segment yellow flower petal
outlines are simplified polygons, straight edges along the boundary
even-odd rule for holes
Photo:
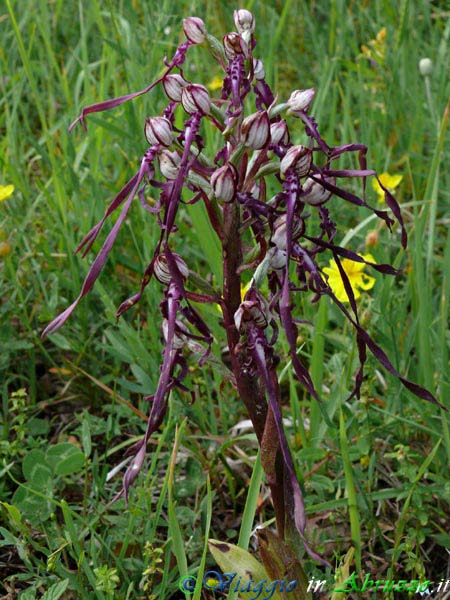
[[[241,283],[240,292],[241,290],[241,301],[243,301],[245,296],[245,295],[250,288],[252,281],[251,279],[246,285],[245,283],[245,285]],[[220,305],[221,304],[216,304],[217,309],[222,315],[222,309]]]
[[[5,200],[9,198],[13,193],[15,188],[14,189],[14,185],[8,185],[6,186],[0,185],[0,202]]]
[[[402,181],[403,177],[402,175],[391,175],[387,173],[382,173],[379,178],[382,184],[387,188],[391,190],[395,189],[400,183]]]
[[[377,33],[376,38],[376,40],[380,43],[384,43],[386,38],[386,34],[387,32],[386,27],[384,27]]]
[[[380,183],[391,192],[402,182],[403,176],[401,175],[390,175],[389,173],[385,172],[379,176]],[[372,187],[377,194],[379,203],[384,201],[384,191],[381,187],[377,179],[372,179]]]
[[[214,91],[222,88],[223,82],[223,81],[220,77],[216,75],[210,82],[211,83],[207,84],[207,88],[212,91]]]
[[[371,289],[375,283],[376,279],[362,272],[366,264],[348,259],[343,259],[341,263],[350,283],[355,299],[360,298],[360,289],[365,291]],[[342,302],[350,302],[337,265],[334,259],[331,259],[329,263],[331,265],[322,269],[327,277],[327,282],[337,299]],[[376,262],[371,254],[359,255],[366,261],[374,263]]]
[[[367,290],[372,289],[375,283],[375,278],[366,274],[362,273],[358,279],[354,281],[354,285],[363,290]]]

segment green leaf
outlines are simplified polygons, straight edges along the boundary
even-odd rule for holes
[[[254,599],[257,592],[255,588],[260,585],[264,595],[264,591],[268,591],[267,588],[268,585],[270,590],[270,579],[265,568],[250,552],[235,545],[209,538],[208,543],[209,550],[223,573],[231,573],[236,574],[229,590],[234,590],[237,584],[240,590],[244,590],[246,586],[252,579],[251,589],[248,593],[240,591],[238,597],[247,600]],[[283,600],[281,594],[277,591],[270,597],[274,600]],[[234,584],[234,581],[238,582],[241,578],[241,583]]]
[[[2,527],[0,527],[0,533],[3,537],[3,539],[0,539],[0,547],[9,545],[14,546],[18,543],[19,543],[19,539],[14,536],[6,529]]]
[[[19,599],[20,600],[36,600],[36,590],[32,589],[28,590],[26,590],[20,594]]]
[[[78,472],[83,468],[85,461],[85,455],[79,451],[66,457],[60,462],[56,466],[55,471],[57,475],[61,475],[63,476]]]
[[[342,560],[342,563],[337,570],[335,576],[335,589],[340,588],[342,584],[348,580],[350,576],[350,567],[352,563],[354,554],[354,548],[350,546],[350,548]],[[331,600],[343,600],[346,598],[347,594],[342,593],[333,591],[331,598]]]
[[[295,550],[294,539],[290,542],[281,540],[277,534],[266,528],[262,528],[257,530],[258,546],[258,551],[268,574],[272,581],[280,580],[285,581],[286,590],[283,594],[283,598],[287,600],[310,600],[312,595],[307,591],[308,583],[308,578],[300,562],[295,555]]]
[[[86,457],[90,456],[92,448],[90,428],[89,421],[85,418],[82,423],[81,432],[81,436],[84,453]]]
[[[25,529],[22,521],[22,517],[20,512],[16,506],[0,501],[0,505],[4,507],[8,514],[10,520],[16,528],[22,531]]]
[[[46,498],[36,494],[24,487],[21,487],[14,493],[12,501],[22,513],[22,517],[28,520],[33,524],[37,524],[44,521],[48,520],[52,512],[53,507],[49,500]],[[40,495],[43,489],[39,489]]]
[[[33,436],[46,436],[50,429],[50,424],[47,419],[39,418],[30,418],[27,422],[28,427],[30,432]]]
[[[130,367],[133,374],[139,384],[145,389],[150,390],[153,386],[153,382],[149,375],[143,368],[136,364],[131,364]]]
[[[59,333],[54,333],[50,335],[49,334],[49,339],[58,347],[63,350],[66,350],[71,351],[73,348],[73,346],[66,337]]]
[[[24,561],[28,567],[29,563],[29,551],[28,546],[26,542],[12,535],[9,531],[2,527],[0,527],[0,533],[3,537],[3,539],[0,539],[0,547],[5,546],[14,546],[16,549],[20,559]]]
[[[435,539],[439,545],[445,548],[450,548],[450,534],[444,533],[440,534],[438,534],[431,536]]]
[[[36,449],[30,451],[23,460],[22,469],[24,476],[34,487],[38,488],[46,486],[52,477],[52,471],[50,467],[46,462],[45,454],[42,450]]]
[[[76,445],[69,443],[61,443],[50,447],[47,451],[46,456],[47,461],[57,475],[67,475],[80,470],[84,466],[85,457],[81,450]]]
[[[49,588],[44,594],[40,600],[57,600],[60,598],[67,588],[69,583],[69,578],[64,580],[56,583]]]

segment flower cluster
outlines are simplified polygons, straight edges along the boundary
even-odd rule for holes
[[[176,387],[187,390],[183,383],[189,350],[201,348],[203,361],[210,351],[212,336],[201,314],[201,303],[220,304],[222,323],[230,353],[234,384],[248,411],[262,450],[262,462],[272,494],[280,536],[289,522],[294,524],[311,557],[322,560],[308,545],[304,537],[306,519],[301,490],[283,427],[277,371],[281,359],[277,353],[278,330],[284,329],[296,378],[320,405],[325,419],[329,419],[307,368],[297,352],[296,344],[298,327],[293,304],[293,294],[308,294],[312,303],[325,294],[336,304],[356,329],[360,363],[351,397],[359,395],[367,349],[414,394],[436,403],[430,392],[404,379],[394,368],[385,354],[360,324],[356,303],[358,288],[367,289],[373,285],[373,277],[361,273],[364,266],[385,274],[397,273],[389,264],[376,264],[371,255],[362,255],[335,244],[336,225],[331,215],[341,212],[341,202],[371,210],[391,228],[396,217],[401,229],[402,244],[406,246],[406,234],[399,207],[387,186],[366,164],[366,147],[358,142],[331,147],[321,136],[311,112],[314,89],[295,89],[285,102],[280,102],[265,80],[264,63],[255,54],[254,17],[247,9],[234,12],[235,31],[226,34],[221,42],[209,34],[203,21],[195,16],[182,21],[187,41],[181,44],[159,78],[143,90],[84,108],[72,127],[79,121],[84,127],[87,114],[117,107],[161,84],[169,102],[161,115],[146,118],[144,133],[149,145],[136,174],[125,184],[106,211],[101,221],[89,232],[77,249],[87,253],[111,213],[121,210],[90,269],[77,299],[45,329],[44,334],[52,333],[62,326],[83,296],[91,290],[104,265],[135,197],[160,225],[159,238],[142,277],[140,289],[118,307],[118,317],[137,303],[153,276],[162,285],[161,318],[165,345],[158,384],[153,396],[146,435],[133,449],[134,457],[125,474],[121,495],[128,497],[129,488],[142,467],[149,438],[163,421],[170,389]],[[223,254],[223,280],[220,292],[188,268],[188,256],[181,256],[176,224],[182,199],[203,203],[211,226],[220,241]],[[192,45],[202,45],[214,58],[223,72],[220,97],[212,98],[206,86],[191,80],[183,66]],[[391,213],[375,208],[340,184],[344,179],[361,178],[363,191],[368,176],[375,176]],[[202,134],[201,123],[206,120],[222,134],[223,146],[215,149],[208,148]],[[342,155],[356,153],[359,167],[341,170],[336,164]],[[303,126],[308,142],[304,145],[293,144],[290,133]],[[155,206],[149,206],[144,197],[149,185],[159,196]],[[241,299],[241,275],[246,271],[251,273],[251,282]],[[183,128],[176,127],[175,111],[182,107],[186,115]],[[323,268],[323,253],[333,260],[331,269]],[[287,501],[283,490],[288,491],[293,501]],[[278,190],[269,198],[268,189]]]

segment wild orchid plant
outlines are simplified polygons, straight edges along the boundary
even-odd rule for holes
[[[179,45],[171,61],[165,60],[165,72],[146,89],[84,108],[70,129],[79,121],[84,127],[87,114],[111,109],[150,91],[160,83],[170,101],[161,116],[146,118],[145,135],[149,144],[136,174],[121,188],[102,218],[77,247],[87,254],[108,217],[120,207],[121,211],[89,271],[77,299],[45,329],[43,336],[54,332],[64,324],[82,298],[91,290],[105,263],[135,197],[157,221],[161,231],[138,291],[118,307],[117,317],[136,304],[153,276],[164,286],[160,305],[165,348],[156,392],[147,398],[152,401],[145,437],[133,447],[133,459],[126,471],[119,495],[128,500],[129,489],[143,465],[150,436],[159,428],[166,412],[169,393],[173,388],[187,389],[182,382],[186,374],[189,348],[201,346],[205,362],[214,339],[199,309],[202,302],[219,304],[230,355],[234,384],[250,415],[261,449],[261,458],[272,496],[280,538],[295,527],[309,555],[323,562],[305,541],[306,518],[302,494],[283,425],[278,376],[280,357],[277,353],[278,329],[283,328],[295,376],[315,401],[322,403],[306,366],[298,354],[296,344],[299,318],[295,315],[293,295],[307,294],[312,304],[325,295],[331,299],[355,328],[360,365],[350,398],[359,396],[367,347],[381,364],[418,397],[436,403],[433,394],[402,377],[360,323],[354,291],[341,261],[359,263],[386,275],[398,272],[389,264],[377,264],[335,243],[336,225],[331,216],[341,210],[341,201],[371,210],[390,227],[395,223],[388,212],[368,206],[365,197],[366,178],[373,175],[383,191],[386,203],[401,228],[401,244],[406,247],[407,237],[399,206],[376,172],[366,167],[366,146],[357,142],[331,147],[320,135],[317,123],[308,112],[314,97],[314,89],[294,90],[287,102],[279,103],[265,79],[263,62],[255,56],[254,17],[247,9],[234,11],[236,31],[225,35],[222,43],[208,33],[202,20],[193,16],[182,21],[187,41]],[[212,228],[221,242],[223,261],[223,280],[220,294],[191,270],[181,254],[176,224],[181,203],[192,196],[191,202],[203,202]],[[205,86],[191,81],[183,67],[189,49],[196,44],[207,48],[224,73],[220,98],[211,98]],[[324,252],[335,260],[349,303],[349,308],[334,293],[319,259]],[[220,132],[224,145],[212,155],[200,129],[205,120]],[[338,169],[334,162],[348,152],[358,154],[359,169]],[[340,181],[359,177],[362,182],[362,198],[342,187]],[[308,140],[307,145],[293,145],[289,128],[297,128],[300,122]],[[253,275],[245,296],[241,299],[241,275],[248,269]],[[187,117],[182,130],[175,127],[175,112],[181,104]],[[155,206],[150,206],[144,197],[150,185],[160,196]],[[268,293],[262,293],[262,284],[267,283]],[[268,198],[268,189],[279,190]],[[321,404],[324,418],[328,419],[325,407]]]

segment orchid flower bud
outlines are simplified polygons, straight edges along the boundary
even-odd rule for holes
[[[184,109],[190,114],[199,111],[206,115],[210,113],[210,97],[206,88],[199,84],[189,84],[183,88],[181,96],[181,101]]]
[[[247,293],[245,297],[246,298],[240,305],[234,316],[235,325],[238,331],[240,330],[243,322],[253,321],[256,326],[261,328],[265,328],[268,326],[270,319],[270,312],[268,304],[263,295],[255,288],[251,288]]]
[[[225,54],[230,61],[238,55],[242,54],[247,57],[248,55],[248,47],[246,43],[243,39],[237,32],[232,32],[225,35],[223,39]]]
[[[195,17],[189,17],[183,20],[183,29],[186,36],[188,40],[195,44],[199,44],[205,41],[206,35],[207,33],[205,24],[201,18]]]
[[[159,165],[161,173],[164,177],[169,180],[173,180],[177,178],[181,161],[181,158],[177,152],[175,151],[172,152],[166,149],[165,149],[160,152],[159,157]]]
[[[305,202],[310,205],[316,206],[324,204],[329,199],[332,194],[332,192],[325,188],[318,182],[311,178],[307,178],[303,186],[303,190],[301,195],[301,199]],[[321,178],[321,179],[335,186],[336,181],[334,177]]]
[[[150,145],[154,145],[159,144],[163,146],[170,146],[173,140],[173,135],[172,126],[169,120],[164,117],[158,116],[156,117],[147,118],[145,122],[145,135],[147,140]]]
[[[172,276],[169,269],[165,255],[161,253],[156,259],[154,265],[154,274],[157,280],[161,283],[167,285],[172,282]],[[189,274],[189,270],[184,260],[177,254],[173,253],[173,256],[183,280],[187,278]]]
[[[289,140],[289,134],[286,122],[287,121],[281,120],[270,125],[270,133],[271,143],[275,145],[281,143],[286,144]]]
[[[302,145],[296,145],[288,149],[280,164],[280,174],[284,177],[289,169],[293,169],[298,177],[304,177],[309,172],[312,160],[312,151],[308,148]]]
[[[262,61],[258,59],[253,59],[253,66],[254,76],[256,80],[263,80],[265,77],[265,72],[264,65]]]
[[[286,214],[282,214],[275,220],[273,229],[273,233],[271,237],[271,242],[279,249],[277,250],[286,251],[287,247],[286,218]],[[295,219],[293,224],[292,233],[292,239],[294,239],[298,236],[301,231],[302,227],[302,223],[299,219]]]
[[[267,255],[269,260],[269,271],[275,271],[280,270],[286,266],[286,251],[279,249],[276,245],[267,251]]]
[[[253,14],[249,11],[245,9],[234,10],[234,22],[238,33],[242,35],[247,43],[255,29],[255,20]]]
[[[231,163],[227,163],[214,172],[211,177],[211,185],[214,195],[217,199],[227,203],[231,202],[234,198],[236,192],[238,175],[235,167]]]
[[[179,102],[181,99],[182,89],[188,84],[181,75],[177,74],[169,74],[163,78],[162,83],[164,90],[166,94],[170,100]]]
[[[290,113],[298,116],[298,113],[307,111],[313,100],[316,91],[312,88],[303,90],[295,90],[291,95],[287,103],[288,104]]]
[[[185,325],[180,321],[176,319],[176,329],[179,331],[175,331],[173,338],[173,347],[176,349],[180,349],[184,347],[188,344],[188,337],[181,332],[189,333],[189,331]],[[162,331],[165,342],[167,343],[168,339],[168,335],[169,323],[167,319],[163,319],[162,326]]]
[[[252,114],[244,119],[241,125],[242,138],[245,145],[252,149],[257,150],[266,146],[270,139],[270,123],[268,115],[266,111],[261,111]]]

